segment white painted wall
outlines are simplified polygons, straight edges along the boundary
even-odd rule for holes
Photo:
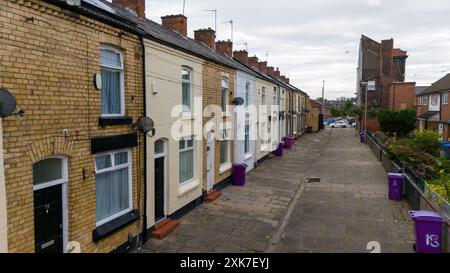
[[[2,120],[0,117],[0,253],[8,252],[7,239],[7,215],[6,202],[5,181],[4,170],[3,137]]]
[[[245,104],[236,108],[235,128],[234,155],[234,163],[244,163],[248,165],[247,172],[254,168],[256,139],[255,136],[257,131],[256,123],[252,122],[250,113],[255,104],[255,98],[257,93],[255,90],[255,77],[237,70],[235,84],[235,98],[240,97],[245,99],[246,88],[247,82],[249,85],[249,95],[248,108]],[[250,125],[250,133],[249,152],[245,154],[245,126]]]
[[[193,108],[202,110],[202,70],[203,60],[146,39],[145,43],[146,51],[146,103],[147,111],[146,115],[153,119],[155,123],[156,135],[147,139],[147,196],[148,227],[152,227],[155,223],[154,214],[154,143],[160,139],[165,139],[166,143],[168,158],[166,158],[166,199],[167,209],[166,214],[170,215],[202,195],[203,181],[203,162],[202,158],[203,144],[200,130],[200,139],[194,141],[194,179],[183,184],[179,184],[179,141],[172,137],[172,125],[181,117],[172,117],[171,112],[174,106],[182,104],[182,93],[181,72],[184,65],[192,70],[192,80]],[[183,126],[194,128],[196,122],[201,125],[202,117],[201,113],[193,118],[184,118],[182,122]],[[151,94],[155,86],[159,94]]]

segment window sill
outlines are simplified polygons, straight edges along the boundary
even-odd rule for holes
[[[133,121],[131,117],[100,117],[99,120],[99,126],[103,127],[105,126],[124,125],[130,125],[134,122]]]
[[[251,154],[245,154],[244,157],[245,160],[248,160],[252,158],[254,156]]]
[[[194,190],[200,186],[201,185],[200,180],[196,179],[189,182],[186,182],[180,185],[178,191],[178,197],[180,197],[187,194],[188,193]]]
[[[102,225],[93,230],[92,234],[93,236],[93,242],[97,242],[124,227],[134,222],[139,219],[140,215],[138,210],[135,209],[121,216]]]
[[[232,169],[232,165],[231,163],[227,163],[222,165],[221,165],[219,169],[219,174],[221,175],[228,171]]]

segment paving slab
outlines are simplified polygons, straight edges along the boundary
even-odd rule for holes
[[[407,214],[409,208],[406,202],[394,202],[387,199],[386,173],[367,146],[358,143],[359,136],[354,129],[328,129],[316,134],[306,135],[296,141],[292,150],[285,150],[284,156],[267,160],[248,174],[245,187],[230,186],[222,191],[223,195],[213,203],[203,204],[182,218],[180,227],[162,241],[151,239],[136,251],[146,253],[196,252],[211,253],[247,253],[270,252],[304,253],[351,252],[371,252],[367,248],[368,243],[374,241],[380,244],[382,253],[413,252],[414,234],[413,226]],[[306,177],[321,178],[319,183],[306,183]]]

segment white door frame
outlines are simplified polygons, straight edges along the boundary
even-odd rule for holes
[[[57,180],[44,183],[33,186],[33,191],[37,191],[59,185],[62,185],[62,190],[61,188],[62,196],[62,210],[63,222],[62,220],[63,228],[63,252],[66,253],[68,252],[67,245],[68,247],[68,161],[67,157],[63,156],[51,156],[40,159],[41,160],[34,162],[36,163],[45,160],[55,158],[62,160],[62,179]]]
[[[165,217],[154,224],[156,224],[166,219],[167,217],[168,207],[167,196],[168,198],[167,179],[167,171],[168,167],[167,165],[168,159],[167,144],[167,140],[163,139],[159,139],[164,142],[163,143],[163,153],[155,154],[154,157],[154,161],[160,158],[164,158],[164,202],[163,206],[164,212]],[[155,167],[154,169],[154,173],[156,171]],[[154,183],[156,182],[155,180]]]
[[[206,173],[207,179],[207,191],[209,191],[213,189],[214,185],[214,178],[215,174],[214,170],[215,166],[214,164],[215,154],[215,140],[211,131],[210,130],[207,134],[207,150],[209,146],[209,151],[207,151],[207,164],[206,168],[207,174]],[[208,170],[209,165],[211,167],[209,171]]]

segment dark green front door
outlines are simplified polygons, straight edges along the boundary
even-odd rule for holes
[[[35,221],[35,249],[36,253],[63,253],[63,239],[62,194],[62,185],[58,185],[35,191],[34,193]]]
[[[164,187],[165,183],[165,160],[164,156],[159,158],[155,159],[155,220],[156,222],[165,218],[165,191]]]

